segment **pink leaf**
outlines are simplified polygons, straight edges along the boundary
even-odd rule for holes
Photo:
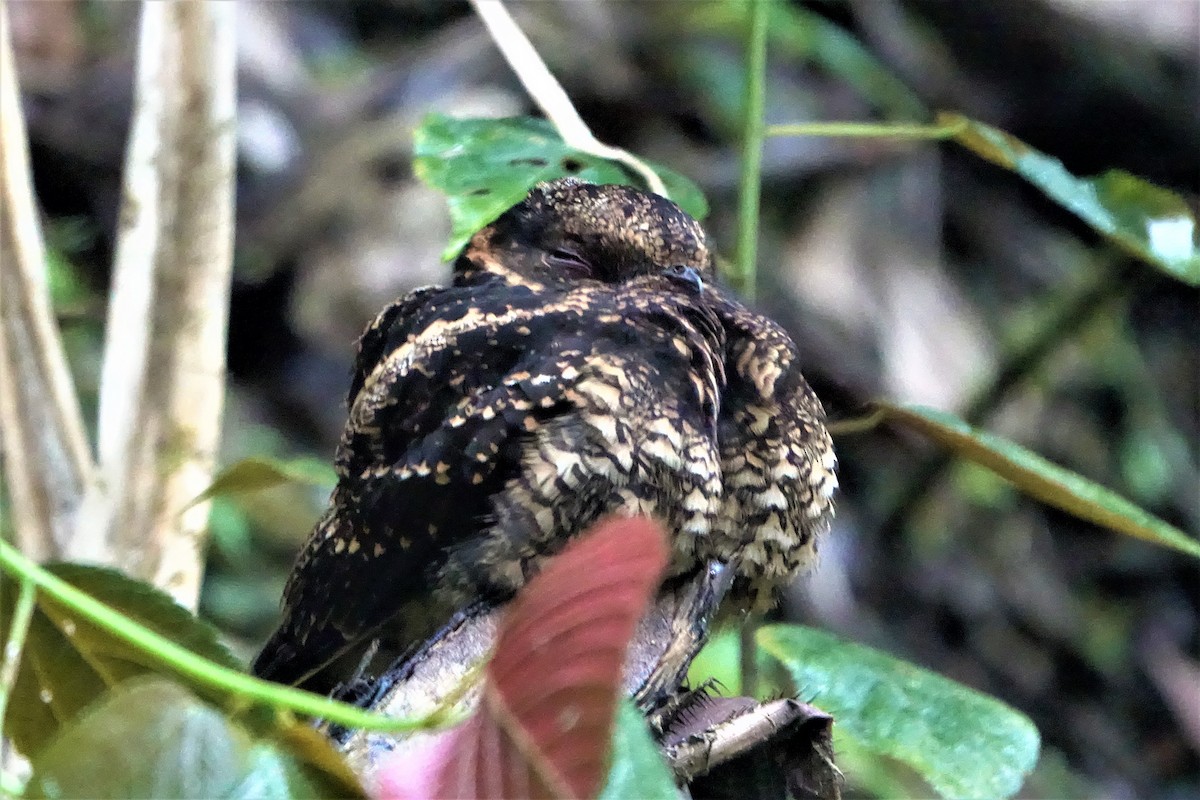
[[[438,754],[441,763],[434,797],[592,797],[598,793],[606,773],[608,752],[625,655],[635,627],[657,589],[667,560],[666,539],[659,525],[645,518],[604,520],[569,544],[511,602],[486,674],[481,704],[472,718],[457,730],[449,750]],[[401,786],[393,778],[412,775],[417,764],[390,764],[380,778],[384,793]],[[416,797],[407,791],[393,796]]]

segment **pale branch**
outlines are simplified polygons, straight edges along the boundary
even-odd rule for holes
[[[28,556],[40,561],[59,556],[71,536],[81,499],[96,474],[79,403],[53,313],[46,272],[45,251],[30,173],[28,146],[19,97],[7,5],[0,4],[0,318],[0,439],[17,543]]]
[[[566,143],[577,150],[626,165],[642,177],[651,191],[667,198],[668,193],[662,180],[655,171],[643,161],[627,151],[599,142],[579,115],[563,88],[554,77],[534,47],[500,0],[471,0],[472,5],[483,22],[494,42],[526,90]]]
[[[68,556],[111,563],[168,591],[183,605],[194,608],[198,597],[208,503],[186,507],[212,481],[224,396],[226,324],[232,260],[235,150],[235,5],[173,1],[143,3],[134,109],[128,149],[101,380],[98,449],[104,488],[90,497]]]

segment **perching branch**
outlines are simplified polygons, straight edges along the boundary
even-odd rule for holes
[[[184,606],[195,607],[200,586],[202,537],[207,518],[208,504],[183,510],[211,482],[223,404],[226,324],[232,258],[235,137],[235,7],[231,3],[170,1],[143,3],[134,111],[125,167],[123,200],[113,274],[100,391],[98,447],[103,488],[89,497],[68,557],[114,564],[169,591]]]
[[[17,541],[23,552],[38,561],[59,556],[70,537],[81,500],[95,471],[77,396],[52,312],[45,268],[45,252],[30,175],[28,146],[20,107],[7,6],[0,4],[0,320],[0,440]]]
[[[668,198],[668,193],[659,175],[640,159],[625,150],[607,145],[597,140],[575,109],[565,91],[551,73],[531,43],[499,0],[471,0],[472,4],[498,48],[532,98],[568,145],[583,152],[624,164],[640,175],[652,192]]]

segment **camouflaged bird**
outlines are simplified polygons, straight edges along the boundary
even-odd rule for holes
[[[474,236],[455,264],[452,286],[417,290],[384,310],[361,337],[349,398],[349,417],[335,461],[340,480],[284,591],[284,620],[254,664],[256,674],[284,683],[302,683],[337,656],[373,637],[388,637],[401,648],[422,640],[467,602],[504,600],[521,587],[544,559],[605,514],[648,514],[664,520],[672,536],[672,574],[684,574],[715,558],[734,567],[742,595],[760,606],[812,559],[815,541],[831,515],[836,461],[820,403],[801,374],[796,346],[778,325],[748,309],[714,282],[714,260],[701,225],[667,199],[625,187],[566,179],[539,185],[521,202]]]

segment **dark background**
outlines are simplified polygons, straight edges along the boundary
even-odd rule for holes
[[[806,373],[835,419],[854,417],[867,399],[881,396],[953,410],[1116,490],[1193,535],[1200,529],[1200,294],[1120,255],[1021,179],[949,144],[793,137],[769,141],[765,151],[758,303],[790,329],[804,354]],[[920,439],[888,430],[838,439],[843,485],[838,518],[817,571],[790,594],[782,615],[842,633],[996,695],[1033,717],[1044,737],[1043,759],[1023,794],[1040,797],[1195,797],[1200,795],[1200,574],[1186,557],[1095,528],[1032,501],[980,469],[942,460]],[[390,2],[241,3],[238,242],[229,349],[231,373],[223,463],[252,453],[330,459],[341,426],[353,340],[379,307],[414,286],[446,279],[438,256],[450,232],[443,198],[411,175],[411,130],[430,109],[465,115],[524,115],[534,110],[465,3],[397,0]],[[798,27],[775,33],[770,49],[768,123],[915,118],[922,108],[960,110],[1012,133],[1084,175],[1120,167],[1179,192],[1194,210],[1200,190],[1200,6],[1189,0],[1014,0],[972,3],[915,0],[794,3]],[[707,224],[727,255],[734,242],[743,30],[703,2],[581,2],[509,4],[598,137],[686,173],[703,188],[713,209]],[[105,297],[132,80],[135,4],[38,0],[10,4],[39,198],[47,219],[56,301],[85,403],[94,404]],[[203,610],[248,655],[272,626],[283,578],[325,497],[295,487],[216,504]],[[853,40],[882,65],[858,62]]]

